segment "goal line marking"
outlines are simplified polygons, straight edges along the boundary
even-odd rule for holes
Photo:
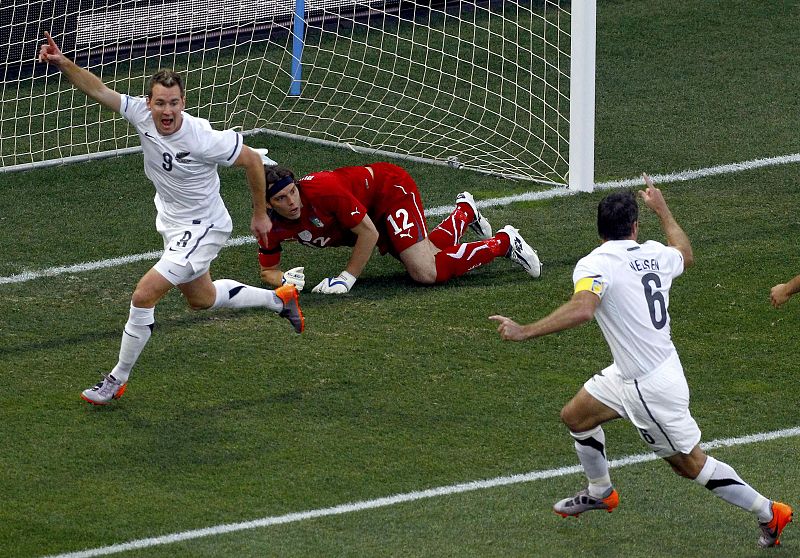
[[[164,251],[152,251],[150,252],[64,266],[59,266],[23,272],[15,275],[0,277],[0,285],[5,284],[21,283],[45,277],[50,277],[66,274],[72,274],[119,266],[144,260],[158,260]],[[662,184],[692,180],[717,175],[744,171],[759,168],[800,162],[800,153],[795,154],[754,160],[668,174],[655,175],[651,176],[656,184]],[[557,187],[549,190],[526,193],[477,201],[478,208],[483,208],[510,205],[518,202],[542,200],[582,193],[563,187]],[[641,177],[606,182],[595,185],[595,190],[602,190],[637,186],[642,184]],[[225,246],[230,247],[256,243],[252,236],[242,236],[229,239]],[[454,206],[437,206],[426,211],[426,216],[439,216],[449,214]]]
[[[243,522],[226,524],[126,542],[109,546],[56,555],[51,555],[44,558],[92,558],[201,538],[254,529],[299,522],[307,520],[344,514],[385,507],[426,499],[565,476],[582,472],[582,468],[577,465],[469,482],[439,487],[369,500],[353,502],[330,507],[269,517]],[[700,444],[704,450],[744,445],[784,438],[800,436],[800,427],[786,429],[738,437],[715,440]],[[610,461],[609,466],[613,468],[658,460],[654,453],[646,453],[627,456]]]

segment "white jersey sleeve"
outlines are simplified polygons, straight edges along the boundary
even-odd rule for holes
[[[589,290],[602,299],[595,316],[608,343],[615,361],[625,379],[636,379],[655,369],[676,352],[670,335],[669,294],[673,279],[683,273],[683,259],[679,250],[651,240],[640,245],[632,239],[606,242],[578,262],[573,274],[575,290]]]

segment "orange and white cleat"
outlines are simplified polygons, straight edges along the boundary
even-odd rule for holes
[[[294,284],[287,283],[274,290],[276,295],[280,298],[284,306],[283,310],[280,311],[279,316],[286,318],[292,325],[297,334],[304,332],[304,317],[299,302],[299,294]]]
[[[785,527],[793,520],[793,510],[789,505],[779,502],[773,502],[771,506],[773,514],[772,520],[767,523],[758,523],[762,532],[758,541],[758,545],[763,548],[771,547],[780,545],[780,536]]]
[[[127,384],[118,381],[113,375],[109,374],[94,386],[85,390],[81,394],[81,398],[85,401],[93,405],[103,406],[109,404],[112,400],[120,398],[126,390]]]
[[[604,510],[610,513],[619,505],[619,496],[616,490],[612,488],[609,494],[602,498],[596,498],[590,495],[587,489],[582,490],[572,497],[561,500],[554,505],[554,512],[565,518],[569,516],[576,517],[582,513],[587,511],[598,510]]]

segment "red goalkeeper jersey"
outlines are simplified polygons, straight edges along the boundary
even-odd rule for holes
[[[389,252],[396,256],[406,248],[428,236],[421,197],[414,181],[403,168],[388,163],[369,164],[372,174],[366,166],[345,167],[309,174],[299,180],[298,185],[302,206],[300,219],[287,220],[271,209],[272,228],[268,235],[268,246],[260,246],[259,259],[263,267],[275,266],[280,262],[281,242],[294,240],[308,246],[319,248],[354,245],[356,238],[351,231],[368,213],[379,232],[378,247],[382,254]]]

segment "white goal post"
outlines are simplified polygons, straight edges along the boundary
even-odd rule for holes
[[[0,173],[138,151],[138,139],[124,121],[83,97],[56,71],[34,62],[45,31],[51,31],[65,53],[117,91],[142,95],[147,77],[160,67],[174,68],[185,76],[188,112],[211,120],[213,126],[288,137],[356,150],[372,157],[396,157],[467,169],[492,175],[592,190],[594,177],[594,84],[596,0],[217,0],[5,0],[0,8],[0,70],[3,74],[0,116]]]

